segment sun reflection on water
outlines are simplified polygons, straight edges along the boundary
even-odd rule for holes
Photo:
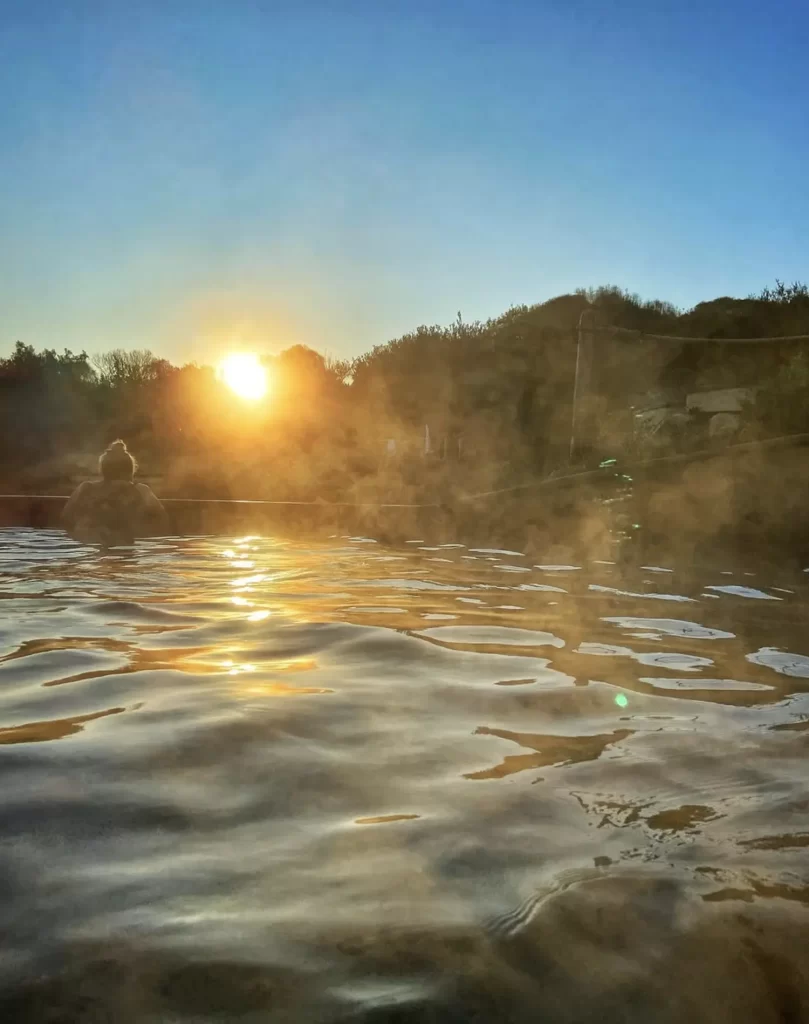
[[[804,756],[809,727],[809,651],[805,651],[806,583],[779,569],[782,602],[764,602],[749,590],[701,597],[711,579],[689,567],[640,598],[652,569],[562,566],[562,555],[546,553],[534,575],[504,572],[502,562],[434,562],[424,550],[372,555],[374,545],[205,537],[140,548],[136,572],[85,553],[79,566],[63,558],[60,540],[17,534],[0,552],[2,747],[10,756],[5,814],[23,838],[4,851],[20,912],[20,950],[40,940],[30,922],[50,911],[54,924],[42,957],[66,933],[102,939],[87,985],[109,984],[111,1015],[120,1004],[118,971],[109,972],[105,942],[112,912],[122,934],[144,936],[128,961],[155,992],[165,979],[172,1005],[155,1005],[154,1019],[198,1020],[215,992],[222,1020],[263,1013],[277,994],[316,991],[317,971],[289,977],[273,961],[277,951],[316,963],[335,990],[371,993],[373,1008],[292,1008],[288,1019],[392,1019],[390,1015],[458,1020],[476,1015],[475,995],[457,1009],[399,1002],[376,1013],[383,974],[438,963],[438,989],[458,993],[470,966],[488,1005],[489,977],[503,980],[507,1017],[520,990],[527,993],[526,1021],[543,1018],[570,999],[570,965],[588,964],[608,1016],[625,993],[639,1005],[637,1020],[656,1018],[639,986],[648,968],[652,992],[676,998],[682,979],[658,986],[660,956],[675,957],[687,945],[681,925],[710,904],[704,932],[684,954],[689,973],[704,950],[731,951],[725,974],[736,985],[739,948],[712,930],[724,905],[735,928],[740,915],[802,913],[807,902]],[[39,1019],[53,992],[85,997],[84,977],[69,976],[8,1019]],[[783,961],[787,1005],[801,976],[804,942],[794,941],[794,966],[772,949],[777,986]],[[178,965],[158,962],[181,920]],[[536,1000],[557,977],[561,988],[548,1012]],[[566,573],[565,589],[548,585],[550,571]],[[83,965],[86,943],[63,953]],[[766,941],[744,923],[741,941]],[[203,948],[213,959],[189,975]],[[78,1019],[72,1002],[59,1019]]]
[[[254,612],[247,616],[247,620],[253,622],[261,621],[269,617],[271,613],[267,610],[259,610]]]

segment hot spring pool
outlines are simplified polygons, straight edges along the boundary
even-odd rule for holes
[[[368,538],[337,538],[315,545],[258,537],[157,540],[106,553],[77,545],[55,531],[4,530],[0,532],[0,724],[3,958],[0,962],[0,1008],[8,1021],[431,1021],[794,1021],[808,1019],[809,857],[809,573],[736,564],[620,568],[608,563],[537,564],[517,552],[413,542],[388,550]]]

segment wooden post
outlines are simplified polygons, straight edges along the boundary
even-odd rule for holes
[[[592,427],[587,409],[591,382],[593,356],[595,344],[596,311],[591,307],[587,307],[580,315],[578,326],[577,348],[572,407],[569,461],[573,463],[583,440],[587,440]]]

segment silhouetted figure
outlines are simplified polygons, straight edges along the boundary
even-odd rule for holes
[[[84,543],[96,543],[108,546],[131,545],[137,536],[159,535],[167,532],[168,520],[162,504],[146,484],[133,482],[138,465],[122,440],[115,440],[99,458],[100,481],[88,481],[81,484],[74,492],[63,509],[62,516],[63,527],[74,539]]]

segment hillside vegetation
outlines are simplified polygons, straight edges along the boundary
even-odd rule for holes
[[[456,491],[500,486],[558,470],[567,463],[578,323],[586,309],[603,329],[596,338],[590,390],[600,398],[599,417],[609,428],[581,457],[593,463],[621,446],[631,426],[630,406],[657,388],[699,389],[755,385],[761,392],[749,425],[749,436],[809,431],[809,346],[802,344],[726,346],[719,339],[809,334],[809,292],[804,284],[777,285],[747,299],[718,298],[682,312],[664,301],[644,301],[615,287],[583,290],[532,306],[515,307],[488,322],[465,322],[461,314],[448,326],[422,326],[351,361],[332,361],[301,345],[264,359],[273,380],[272,400],[252,407],[231,394],[211,367],[189,364],[178,367],[146,350],[112,351],[91,360],[86,353],[40,351],[21,341],[0,364],[1,481],[4,490],[60,491],[94,470],[95,455],[114,437],[123,436],[142,462],[142,472],[169,495],[355,500],[442,498]],[[609,337],[609,326],[660,335],[717,339],[717,344],[683,346]],[[429,430],[431,453],[425,457],[425,426]]]

